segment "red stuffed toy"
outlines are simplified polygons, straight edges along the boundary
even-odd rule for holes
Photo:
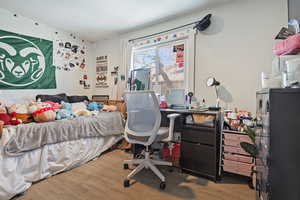
[[[9,115],[5,113],[0,113],[0,121],[3,121],[4,123],[4,125],[17,125],[21,123],[22,123],[22,121],[16,118],[16,113],[11,113],[13,114]]]

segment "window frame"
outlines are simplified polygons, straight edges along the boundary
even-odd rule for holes
[[[133,50],[137,49],[140,50],[153,47],[156,47],[156,51],[158,51],[158,47],[163,46],[167,46],[165,45],[169,43],[173,44],[177,42],[184,41],[185,49],[184,53],[185,69],[185,76],[184,74],[185,82],[185,89],[186,93],[189,92],[195,92],[195,41],[195,37],[196,31],[190,28],[186,28],[185,30],[190,29],[191,31],[186,35],[182,37],[175,38],[171,40],[155,44],[146,44],[144,45],[139,47],[135,47],[128,42],[128,39],[127,41],[123,51],[125,55],[123,58],[123,62],[125,63],[125,70],[127,78],[129,77],[130,72],[133,68],[132,64],[133,58]],[[152,83],[150,80],[150,87],[152,87]],[[158,56],[158,52],[156,52],[156,56]],[[151,38],[147,38],[143,40],[150,39]],[[159,38],[159,35],[155,36]],[[158,63],[159,59],[155,59],[157,60]],[[127,85],[127,89],[129,89],[128,87]],[[157,64],[156,67],[158,66]]]

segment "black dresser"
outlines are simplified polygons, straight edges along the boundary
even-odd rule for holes
[[[205,112],[185,110],[181,110],[161,109],[162,117],[162,126],[169,126],[167,115],[171,113],[180,113],[181,115],[175,122],[175,131],[181,132],[181,145],[180,164],[180,168],[185,172],[200,176],[205,177],[211,180],[216,181],[220,178],[221,169],[220,164],[221,162],[220,157],[221,145],[220,141],[221,135],[221,126],[220,128],[221,120],[221,116],[220,112]],[[202,117],[208,117],[212,119],[210,123],[205,123],[199,124],[189,121],[194,117],[198,116],[200,121]]]
[[[256,143],[259,149],[259,154],[256,160],[257,176],[256,186],[257,194],[257,200],[300,200],[300,89],[271,89],[257,92],[257,132]]]

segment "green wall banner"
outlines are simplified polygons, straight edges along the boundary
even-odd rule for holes
[[[51,89],[56,88],[55,68],[53,65],[53,42],[43,39],[37,38],[0,30],[0,89]]]

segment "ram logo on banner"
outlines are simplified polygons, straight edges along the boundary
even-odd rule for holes
[[[0,89],[49,89],[56,88],[55,69],[53,65],[53,45],[52,41],[42,39],[18,34],[10,32],[0,30]]]

